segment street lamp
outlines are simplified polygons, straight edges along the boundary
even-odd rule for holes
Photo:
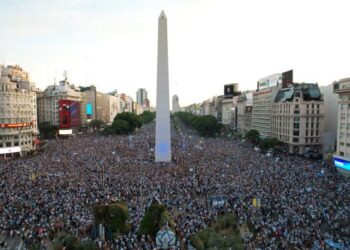
[[[102,171],[101,180],[101,184],[104,189],[104,160],[101,160],[99,163]]]

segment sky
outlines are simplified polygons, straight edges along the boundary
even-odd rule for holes
[[[252,90],[256,88],[256,82],[263,77],[293,69],[295,82],[316,82],[323,86],[345,77],[350,77],[350,47],[349,16],[350,2],[346,0],[187,0],[16,0],[9,1],[0,0],[0,62],[8,65],[17,64],[30,73],[31,80],[41,89],[63,79],[63,71],[67,70],[70,82],[78,86],[88,86],[94,84],[100,92],[108,92],[117,89],[119,93],[126,93],[136,99],[137,88],[146,88],[153,107],[156,99],[157,23],[161,10],[164,10],[168,20],[168,40],[170,95],[178,94],[181,106],[203,101],[215,95],[223,95],[223,85],[230,83],[239,83],[239,90]]]

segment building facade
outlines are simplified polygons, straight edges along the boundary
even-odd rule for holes
[[[206,100],[201,104],[201,108],[200,115],[204,116],[205,115],[211,115],[217,117],[216,104],[216,97],[213,97],[213,98]]]
[[[324,126],[323,141],[322,139],[323,145],[323,155],[324,159],[332,159],[332,154],[336,151],[337,133],[337,122],[336,124],[338,113],[338,105],[337,101],[338,97],[336,93],[333,92],[333,85],[331,84],[327,86],[320,86],[321,93],[323,97],[324,105]]]
[[[239,97],[237,101],[237,128],[239,132],[245,134],[251,130],[252,128],[252,118],[253,98],[253,93],[251,92],[243,92]]]
[[[145,105],[145,99],[149,98],[148,97],[148,93],[147,93],[146,89],[142,88],[139,88],[136,93],[136,102],[140,105],[142,106]]]
[[[299,84],[295,83],[292,87],[284,88],[279,90],[272,106],[271,121],[271,136],[285,143],[288,147],[288,152],[309,157],[318,157],[323,155],[322,142],[324,127],[324,104],[320,90],[317,84],[303,83]]]
[[[59,82],[59,86],[55,84],[47,87],[43,92],[38,93],[37,99],[38,113],[38,123],[47,122],[53,125],[57,126],[61,126],[60,112],[62,107],[60,107],[60,100],[65,100],[74,101],[80,104],[79,110],[80,124],[83,125],[87,123],[87,118],[86,109],[87,101],[86,94],[80,91],[80,88],[76,88],[68,82],[67,76],[65,79]]]
[[[350,175],[350,78],[346,78],[341,80],[333,82],[333,87],[334,93],[338,94],[338,100],[337,133],[337,145],[336,152],[333,156],[334,163],[338,170],[346,175]]]
[[[222,119],[221,123],[225,125],[232,126],[233,120],[234,120],[234,116],[233,103],[232,98],[228,98],[230,99],[223,99],[222,102]]]
[[[35,149],[36,139],[38,132],[37,128],[36,93],[35,84],[29,81],[29,74],[18,66],[8,66],[2,70],[0,81],[0,158],[6,158],[7,156],[20,155],[24,155]]]
[[[282,74],[278,74],[274,74],[267,77],[263,78],[258,81],[257,91],[253,93],[253,98],[252,121],[252,128],[258,131],[261,136],[266,137],[271,137],[271,108],[274,100],[278,91],[281,87],[282,79]]]
[[[179,97],[177,95],[173,95],[172,100],[172,112],[175,113],[181,111],[181,108],[179,102]]]

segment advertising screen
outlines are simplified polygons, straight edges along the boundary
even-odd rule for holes
[[[225,85],[224,88],[224,96],[233,96],[234,88],[233,84],[229,84],[231,85]]]
[[[3,154],[16,153],[21,151],[21,147],[18,146],[16,147],[0,148],[0,154]]]
[[[93,110],[92,105],[92,103],[87,103],[86,106],[86,111],[87,119],[92,119]]]
[[[293,84],[293,70],[292,70],[282,73],[282,84],[283,88],[285,88],[289,86],[287,85]]]
[[[66,100],[59,100],[59,106],[60,124],[60,128],[67,128],[76,127],[81,125],[80,110],[80,103],[76,101]]]
[[[59,100],[59,108],[60,124],[60,128],[69,128],[70,126],[70,118],[69,109],[70,101],[68,100]]]
[[[80,102],[72,101],[70,101],[70,110],[69,108],[70,114],[70,119],[71,127],[76,127],[81,125],[80,112]]]
[[[7,124],[9,123],[1,124],[0,123],[0,128],[17,128],[30,127],[34,124],[32,122],[28,123],[29,122],[25,122],[23,123],[15,123]]]
[[[278,73],[279,74],[274,74],[267,77],[263,78],[258,81],[258,86],[259,90],[266,88],[272,87],[275,86],[282,81],[282,74]]]
[[[334,165],[338,168],[348,171],[350,171],[350,162],[336,157],[334,157],[333,160],[334,161]]]
[[[63,129],[65,130],[60,129],[59,131],[59,135],[71,135],[72,133],[72,129]]]

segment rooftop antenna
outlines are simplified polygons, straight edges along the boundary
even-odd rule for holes
[[[2,53],[3,61],[3,65],[5,68],[5,52]]]
[[[87,86],[87,57],[85,54],[85,86]]]
[[[63,75],[65,81],[69,80],[68,79],[68,74],[67,70],[64,70]]]

